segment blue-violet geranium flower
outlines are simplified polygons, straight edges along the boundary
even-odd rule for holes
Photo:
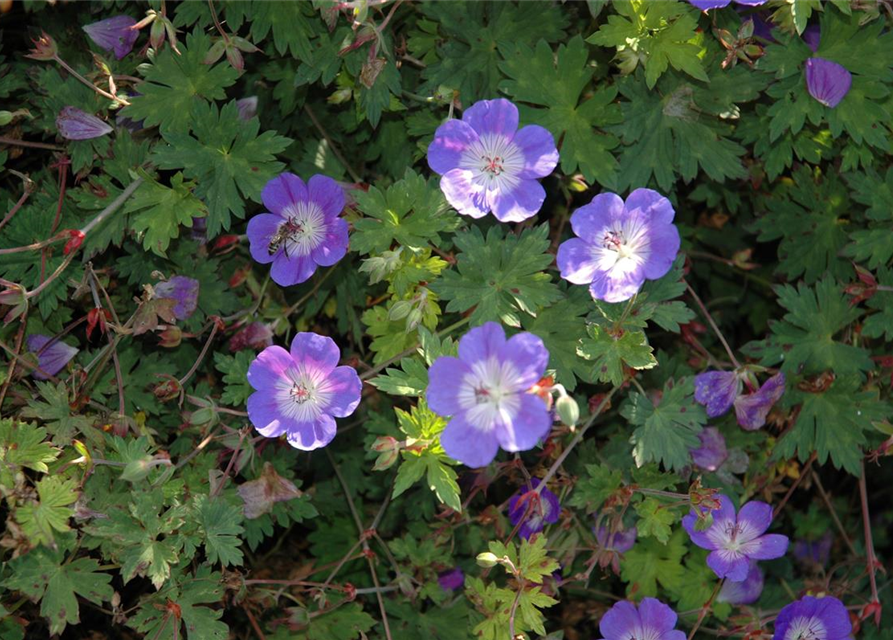
[[[267,183],[262,192],[262,199],[269,212],[256,215],[248,223],[247,232],[252,257],[261,264],[272,263],[271,274],[273,281],[284,287],[304,282],[312,276],[318,266],[333,266],[346,254],[348,246],[348,223],[340,217],[345,203],[343,190],[333,178],[315,174],[306,184],[295,174],[283,173]]]
[[[78,348],[69,345],[59,340],[53,341],[52,337],[40,334],[31,334],[26,339],[28,350],[37,355],[39,370],[33,369],[31,374],[35,379],[46,380],[55,375],[65,367],[70,360],[79,352]]]
[[[820,598],[806,596],[783,608],[776,619],[773,640],[852,640],[852,625],[846,608],[840,600],[831,596]]]
[[[665,275],[670,269],[680,246],[680,236],[673,222],[675,211],[667,198],[650,189],[635,189],[625,201],[615,193],[604,193],[595,197],[591,203],[576,210],[570,218],[572,230],[577,237],[567,240],[558,247],[557,261],[562,277],[572,283],[589,285],[593,298],[612,303],[624,301],[635,295],[646,279],[655,280]]]
[[[530,484],[522,487],[510,498],[508,506],[509,519],[513,526],[518,526],[518,534],[521,538],[528,539],[534,534],[543,530],[546,524],[553,524],[558,521],[560,513],[560,505],[557,495],[544,487],[537,493],[537,489],[541,483],[540,479],[532,478]]]
[[[507,340],[503,328],[495,322],[488,322],[467,332],[459,341],[458,358],[447,356],[440,357],[431,365],[426,396],[429,407],[438,414],[452,417],[441,435],[441,443],[447,455],[471,467],[483,467],[493,461],[499,448],[512,452],[529,450],[548,434],[553,420],[543,399],[529,391],[542,377],[549,359],[549,354],[540,338],[530,333],[522,332]]]
[[[688,0],[690,4],[703,11],[707,11],[711,9],[723,8],[731,4],[732,0]],[[763,4],[769,0],[734,0],[735,3],[744,6],[758,6]]]
[[[760,598],[764,585],[764,575],[762,569],[758,566],[757,562],[752,561],[745,580],[740,582],[724,581],[717,598],[717,602],[726,602],[733,605],[740,605],[751,604]]]
[[[737,514],[730,498],[725,495],[719,495],[720,506],[713,514],[713,524],[704,531],[695,530],[699,516],[693,511],[683,518],[683,526],[688,533],[693,543],[700,547],[711,551],[707,558],[707,564],[719,577],[734,582],[741,582],[747,578],[751,560],[767,560],[782,557],[787,550],[789,542],[787,536],[776,534],[765,534],[773,519],[771,506],[761,501],[751,501],[742,506]]]
[[[309,451],[325,446],[334,438],[336,431],[335,417],[342,418],[352,414],[360,402],[362,384],[354,368],[347,366],[337,366],[340,359],[340,350],[331,338],[308,332],[297,333],[289,351],[275,345],[264,349],[250,365],[247,376],[248,382],[256,391],[248,398],[247,407],[250,421],[261,435],[273,438],[285,434],[290,445],[299,449]]]
[[[127,15],[119,15],[83,26],[83,29],[95,44],[104,50],[113,51],[117,59],[121,59],[131,52],[140,32],[132,27],[138,23],[135,19]]]
[[[113,129],[109,124],[97,117],[73,106],[66,106],[57,114],[56,125],[60,135],[64,138],[70,140],[86,140],[101,137],[113,131]]]
[[[676,630],[677,614],[667,605],[654,598],[646,597],[641,602],[637,608],[635,604],[627,601],[620,601],[613,605],[609,611],[604,614],[599,623],[599,629],[604,640],[681,640],[686,640],[686,634],[680,630]]]
[[[197,307],[200,284],[198,280],[177,274],[166,281],[154,285],[155,297],[175,300],[176,304],[173,309],[174,316],[179,320],[186,320],[194,313]]]
[[[738,424],[746,430],[757,430],[763,426],[772,407],[785,392],[785,375],[780,372],[770,378],[755,392],[743,395],[743,383],[748,374],[746,369],[734,371],[708,371],[695,376],[695,400],[705,406],[708,417],[714,418],[723,415],[734,405]]]
[[[442,176],[440,186],[448,202],[461,214],[479,218],[491,212],[502,222],[519,222],[531,217],[539,211],[545,199],[545,191],[537,180],[550,174],[558,164],[559,156],[552,133],[539,125],[528,125],[518,130],[519,116],[517,107],[507,99],[479,101],[464,111],[461,119],[448,120],[436,130],[434,139],[428,149],[428,162],[431,169]]]
[[[805,74],[808,92],[815,99],[822,104],[833,109],[841,102],[849,91],[852,83],[852,76],[848,70],[838,63],[818,57],[807,58]]]

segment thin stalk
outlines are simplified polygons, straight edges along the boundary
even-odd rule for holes
[[[740,368],[740,364],[736,358],[731,348],[706,307],[697,294],[686,280],[685,285],[688,291],[698,306],[724,347],[731,361],[736,369]]]

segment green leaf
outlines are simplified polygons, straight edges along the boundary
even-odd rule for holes
[[[220,400],[228,406],[237,407],[243,406],[254,390],[247,381],[248,370],[255,357],[250,350],[242,350],[233,355],[229,355],[216,351],[214,355],[215,368],[224,374],[223,380],[226,386]]]
[[[38,548],[9,562],[12,573],[5,586],[23,593],[34,602],[40,602],[40,613],[48,620],[50,635],[62,634],[67,625],[80,623],[77,595],[97,605],[111,599],[114,593],[110,584],[111,576],[98,572],[99,563],[89,558],[80,558],[64,562],[62,551],[53,551],[43,548]]]
[[[577,352],[583,358],[593,362],[591,378],[618,386],[624,381],[623,365],[638,370],[651,369],[657,365],[657,361],[644,333],[640,331],[626,331],[617,336],[597,325],[593,324],[588,327],[589,338],[584,338]]]
[[[297,640],[356,640],[364,637],[376,624],[375,620],[368,614],[363,611],[362,606],[356,603],[349,603],[334,610],[315,617],[310,622],[310,626],[304,631],[298,632]]]
[[[841,468],[854,475],[860,475],[863,456],[862,445],[866,443],[865,430],[871,430],[871,422],[885,420],[893,413],[889,404],[879,400],[878,391],[862,391],[859,376],[845,376],[841,375],[822,393],[808,393],[795,388],[785,399],[787,405],[802,402],[795,424],[777,443],[773,454],[775,459],[792,458],[795,454],[804,463],[814,451],[817,455],[817,463],[824,464],[829,457],[836,468]]]
[[[232,215],[242,219],[245,214],[245,198],[260,203],[260,194],[267,182],[281,172],[285,165],[275,160],[275,154],[281,153],[292,141],[270,130],[259,134],[259,122],[256,117],[246,121],[240,118],[236,102],[232,100],[219,110],[216,105],[197,102],[192,107],[192,136],[182,129],[165,135],[166,144],[157,144],[152,157],[163,169],[182,169],[185,176],[197,181],[196,194],[207,206],[207,233],[210,238],[230,228]]]
[[[29,423],[17,422],[7,419],[0,419],[0,484],[12,487],[13,483],[11,476],[6,475],[21,467],[42,473],[48,473],[47,463],[55,461],[62,451],[46,441],[47,430]]]
[[[496,96],[500,80],[498,49],[502,43],[513,42],[531,46],[541,39],[551,42],[562,41],[569,16],[557,6],[546,3],[484,3],[471,1],[467,2],[423,3],[419,9],[426,19],[421,32],[416,32],[410,37],[408,45],[414,56],[428,59],[429,63],[422,74],[426,82],[423,88],[433,93],[442,85],[456,90],[468,104],[481,99],[489,99]]]
[[[662,396],[656,407],[648,397],[638,392],[631,392],[628,400],[621,409],[621,414],[637,427],[631,439],[634,445],[634,455],[637,467],[652,461],[662,462],[667,469],[673,470],[680,469],[690,462],[689,449],[698,447],[700,441],[698,436],[707,420],[704,408],[693,400],[694,387],[691,378],[683,378],[676,382],[670,380],[665,384]]]
[[[636,513],[640,516],[636,526],[638,533],[641,537],[654,537],[665,545],[669,540],[672,530],[671,526],[680,521],[681,517],[677,510],[668,507],[654,498],[649,497],[635,506]]]
[[[576,388],[578,379],[588,381],[590,367],[577,356],[577,348],[586,335],[585,317],[592,307],[592,299],[585,287],[573,287],[567,290],[567,297],[538,312],[536,316],[525,315],[521,317],[523,328],[541,338],[550,355],[549,367],[556,370],[556,381],[564,386],[570,392]]]
[[[178,55],[169,47],[162,48],[145,75],[146,81],[140,84],[140,95],[131,98],[131,105],[123,110],[121,114],[137,121],[144,121],[144,127],[160,126],[161,134],[166,138],[171,133],[184,134],[190,130],[193,104],[207,105],[207,101],[226,99],[225,89],[236,82],[239,73],[227,64],[207,65],[202,62],[211,47],[210,38],[199,28],[187,36],[185,46],[181,41],[179,48],[182,55]]]
[[[586,40],[592,44],[617,47],[622,72],[629,73],[634,70],[639,61],[644,61],[645,75],[648,88],[652,89],[660,76],[671,66],[678,71],[682,71],[699,80],[708,81],[700,59],[702,37],[697,32],[698,28],[697,11],[685,3],[653,2],[642,0],[615,0],[613,5],[618,15],[611,15],[598,31]]]
[[[608,188],[614,185],[618,165],[611,152],[618,144],[617,138],[599,129],[621,122],[620,108],[614,103],[617,93],[614,87],[603,87],[593,91],[587,91],[587,99],[580,104],[580,99],[593,74],[593,68],[589,65],[587,48],[579,35],[558,46],[557,56],[545,40],[540,40],[534,50],[513,38],[500,45],[500,51],[505,59],[499,67],[510,79],[501,83],[499,87],[516,100],[545,108],[521,108],[524,121],[541,125],[548,129],[557,140],[561,140],[561,170],[567,175],[579,170],[588,181],[597,181]]]
[[[227,640],[229,633],[227,625],[220,621],[222,610],[199,605],[219,603],[223,595],[222,576],[203,565],[198,568],[193,576],[180,576],[168,589],[143,599],[139,611],[128,619],[127,625],[154,640],[172,640],[184,638],[181,626],[185,626],[185,640]],[[167,602],[175,602],[179,607],[183,622],[168,614]]]
[[[670,191],[679,176],[686,182],[693,181],[701,169],[712,180],[720,182],[728,178],[743,178],[746,174],[740,158],[745,152],[744,148],[727,137],[732,130],[727,122],[706,112],[700,105],[707,93],[702,87],[669,71],[658,83],[655,91],[649,90],[640,74],[620,80],[618,86],[620,93],[626,100],[621,105],[623,116],[622,123],[611,129],[621,137],[620,168],[616,188],[621,191],[648,183],[653,178],[664,192]],[[664,6],[672,3],[656,3]]]
[[[207,216],[207,210],[202,202],[193,195],[194,181],[184,183],[183,174],[178,172],[171,179],[171,187],[164,186],[144,175],[145,183],[139,187],[126,204],[125,211],[134,214],[129,225],[142,239],[143,247],[161,256],[166,256],[166,251],[172,239],[179,237],[180,225],[191,228],[193,217],[201,218]]]
[[[388,367],[384,373],[368,381],[373,386],[387,394],[392,395],[418,397],[423,395],[428,384],[428,368],[416,357],[407,357],[400,361],[400,369],[393,367]]]
[[[654,597],[658,596],[658,583],[662,588],[674,591],[681,588],[684,574],[682,559],[687,553],[685,542],[687,534],[679,527],[665,545],[653,537],[639,541],[632,549],[626,552],[620,562],[622,580],[627,583],[627,595],[633,598]]]
[[[362,254],[381,253],[397,245],[415,251],[428,247],[429,243],[440,245],[442,232],[455,230],[459,223],[458,217],[450,209],[440,189],[433,180],[428,181],[408,168],[404,178],[382,191],[373,186],[367,192],[357,191],[353,194],[358,208],[366,217],[354,222],[354,232],[351,237],[351,248]]]
[[[622,474],[620,470],[614,469],[604,464],[587,464],[585,468],[587,476],[579,478],[567,504],[571,506],[583,509],[588,513],[594,513],[598,511],[603,503],[618,489],[622,486]]]
[[[520,326],[521,312],[535,317],[541,307],[547,307],[560,297],[560,292],[547,273],[542,271],[554,260],[549,252],[548,225],[538,227],[525,229],[519,236],[505,233],[503,226],[491,227],[485,238],[477,226],[455,236],[455,245],[461,250],[455,270],[444,271],[440,279],[431,284],[431,289],[443,299],[449,301],[446,310],[463,313],[473,308],[470,322],[475,325],[490,321],[500,321],[511,326]]]
[[[78,500],[77,486],[75,480],[66,480],[57,476],[44,477],[36,484],[38,499],[37,504],[25,504],[16,509],[15,516],[24,533],[33,545],[45,544],[54,547],[54,532],[69,532],[68,520],[75,513],[69,506]]]
[[[205,495],[197,495],[194,501],[193,508],[197,522],[204,536],[204,543],[209,562],[215,564],[219,561],[223,567],[241,565],[243,561],[243,554],[239,548],[242,542],[239,537],[244,530],[241,524],[243,517],[241,509],[225,502],[220,498],[212,499]]]
[[[272,31],[274,45],[277,52],[283,57],[288,51],[291,56],[305,60],[311,55],[310,40],[316,31],[312,28],[309,17],[313,14],[311,7],[301,3],[282,3],[272,2],[252,4],[250,8],[252,16],[251,21],[251,36],[255,43],[260,43]]]
[[[782,321],[773,323],[771,327],[773,335],[763,343],[751,343],[748,347],[747,354],[761,358],[761,363],[770,366],[781,363],[781,369],[788,375],[800,373],[807,375],[832,370],[839,375],[857,374],[874,368],[867,350],[833,340],[835,336],[860,317],[859,309],[850,306],[838,284],[832,278],[823,278],[812,288],[801,283],[796,289],[790,285],[784,285],[776,288],[779,304],[788,310]]]
[[[526,539],[522,540],[519,557],[518,568],[522,577],[534,583],[542,583],[542,578],[552,573],[560,567],[558,561],[548,556],[548,537],[544,535],[537,535],[532,540]]]
[[[864,336],[872,338],[879,338],[883,335],[888,342],[893,341],[893,269],[887,268],[881,268],[877,273],[877,280],[880,285],[892,288],[875,293],[867,302],[867,306],[877,312],[870,315],[864,320],[862,332]]]
[[[427,481],[430,490],[434,492],[439,501],[457,512],[461,512],[462,508],[460,496],[460,491],[457,481],[457,473],[439,457],[427,453],[424,457],[427,464]]]

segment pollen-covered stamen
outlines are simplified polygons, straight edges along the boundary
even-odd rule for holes
[[[511,420],[520,407],[519,390],[517,383],[518,374],[510,362],[499,361],[496,357],[474,363],[471,373],[464,380],[459,393],[459,401],[467,412],[468,417],[478,428],[488,430],[494,427],[497,422]]]
[[[524,155],[520,148],[507,136],[500,134],[485,134],[476,141],[470,145],[459,162],[459,167],[472,172],[474,182],[489,189],[501,190],[514,188],[519,182],[519,175],[524,167]]]
[[[296,383],[291,390],[291,396],[296,404],[303,404],[309,400],[311,396],[311,390],[303,383]]]
[[[286,253],[289,255],[306,256],[314,249],[325,239],[326,233],[325,217],[320,207],[312,202],[301,202],[294,205],[284,213],[288,217],[279,228],[279,234],[283,237]]]
[[[820,620],[814,617],[808,618],[798,618],[793,621],[784,640],[822,640],[825,636],[825,627]]]

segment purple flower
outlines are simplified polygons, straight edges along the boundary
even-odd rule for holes
[[[716,427],[709,427],[702,430],[699,436],[701,447],[691,450],[692,459],[695,465],[705,470],[713,472],[717,470],[729,456],[725,439]]]
[[[785,377],[783,373],[778,373],[767,380],[755,393],[743,394],[743,380],[747,373],[743,370],[737,371],[708,371],[695,376],[695,400],[706,407],[706,414],[712,418],[725,414],[734,404],[738,424],[747,430],[756,430],[763,426],[771,408],[781,397],[785,390]]]
[[[65,367],[70,360],[79,352],[78,348],[70,346],[58,340],[54,341],[50,336],[39,334],[31,334],[26,339],[26,343],[29,350],[37,355],[40,370],[34,369],[30,373],[35,379],[46,380],[55,375]]]
[[[793,553],[796,558],[807,565],[813,565],[824,566],[828,561],[830,554],[833,539],[831,533],[826,531],[825,534],[816,540],[799,539],[794,543]]]
[[[247,376],[248,381],[256,391],[248,398],[247,407],[250,421],[262,436],[274,438],[285,433],[290,446],[307,451],[327,445],[334,438],[336,431],[335,417],[347,417],[353,413],[360,401],[362,384],[355,370],[347,366],[337,366],[340,359],[340,350],[331,338],[308,332],[297,333],[292,343],[290,352],[278,346],[271,346],[262,351],[250,366]]]
[[[176,300],[176,304],[172,310],[178,320],[186,320],[196,311],[200,285],[198,280],[184,276],[177,275],[164,282],[159,283],[154,286],[155,295],[159,298]]]
[[[785,390],[785,378],[783,372],[769,378],[755,393],[744,395],[739,395],[734,402],[737,420],[740,426],[749,431],[760,429],[764,424],[771,408],[781,397]]]
[[[846,608],[840,600],[831,596],[821,598],[805,597],[784,607],[779,614],[776,620],[773,640],[851,640],[852,625]]]
[[[801,37],[813,53],[817,52],[820,44],[820,38],[821,30],[819,24],[814,24],[807,27],[803,32]]]
[[[605,551],[611,551],[619,553],[624,553],[630,550],[635,544],[637,537],[637,528],[635,527],[614,531],[603,525],[599,525],[595,530],[596,539],[600,547]]]
[[[570,220],[575,236],[558,246],[557,262],[563,278],[574,284],[588,284],[593,298],[613,303],[627,300],[636,294],[646,279],[658,279],[670,270],[680,245],[678,230],[672,223],[675,213],[670,201],[651,189],[635,189],[624,202],[617,194],[604,193],[595,197],[591,203],[576,210]]]
[[[541,482],[538,478],[532,478],[530,484],[524,486],[514,495],[509,499],[508,510],[509,518],[513,526],[521,525],[518,529],[518,535],[527,540],[534,534],[543,531],[545,524],[552,524],[558,521],[560,513],[560,506],[558,498],[555,494],[544,487],[537,496],[536,490]]]
[[[489,322],[467,332],[459,341],[458,358],[446,356],[438,358],[430,368],[426,396],[429,407],[438,414],[452,417],[441,435],[441,445],[449,456],[471,467],[483,467],[492,462],[499,448],[512,452],[529,450],[548,434],[552,423],[552,418],[542,398],[527,391],[543,376],[550,356],[540,338],[530,333],[522,332],[507,340],[503,328],[495,322]]]
[[[732,582],[743,582],[747,577],[751,560],[767,560],[782,557],[786,551],[790,540],[785,535],[765,533],[772,521],[772,507],[762,501],[752,501],[744,505],[737,514],[730,498],[719,494],[720,506],[718,510],[713,512],[713,523],[705,532],[694,529],[699,518],[694,511],[683,518],[683,526],[690,536],[693,543],[700,547],[711,551],[707,558],[707,565],[721,578],[725,578]]]
[[[688,0],[690,4],[703,11],[707,11],[707,10],[727,7],[733,0]],[[769,0],[734,0],[737,4],[747,6],[758,6],[763,4]]]
[[[263,203],[271,213],[264,213],[254,216],[249,222],[247,230],[252,258],[262,264],[273,263],[270,276],[279,285],[288,286],[304,282],[312,276],[318,266],[333,266],[346,254],[348,246],[348,223],[339,216],[344,207],[344,192],[337,182],[327,176],[315,175],[305,184],[296,174],[284,173],[267,183],[262,192]]]
[[[120,15],[97,22],[82,27],[95,44],[106,51],[113,51],[119,61],[132,51],[134,44],[138,37],[139,31],[130,28],[138,22],[128,15]]]
[[[751,562],[747,576],[744,581],[738,582],[725,581],[723,584],[717,597],[718,602],[726,602],[733,605],[741,605],[750,604],[756,601],[761,595],[764,585],[764,574],[756,562]]]
[[[464,581],[465,579],[463,571],[458,567],[439,573],[438,578],[438,582],[441,588],[445,591],[454,591],[460,589],[464,586]]]
[[[656,599],[647,597],[641,601],[638,608],[633,603],[626,601],[617,602],[601,619],[599,623],[599,629],[604,640],[672,640],[686,640],[686,634],[680,630],[676,630],[677,615],[670,607]]]
[[[251,96],[237,100],[236,105],[239,113],[239,117],[243,120],[249,120],[257,114],[258,100],[258,96]]]
[[[69,140],[87,140],[103,136],[114,130],[111,126],[97,117],[72,106],[65,106],[56,117],[56,125],[59,132],[62,137]]]
[[[806,60],[806,78],[807,88],[810,95],[822,104],[830,108],[834,108],[841,102],[848,92],[852,83],[852,77],[849,71],[838,63],[818,57],[813,57]]]
[[[460,214],[480,218],[491,212],[502,222],[522,221],[536,214],[544,203],[545,191],[537,180],[549,175],[557,165],[559,156],[552,133],[540,126],[530,125],[518,129],[519,116],[517,107],[506,99],[480,101],[465,110],[461,120],[452,119],[439,126],[428,150],[428,162],[431,169],[442,176],[440,186],[447,200]]]

